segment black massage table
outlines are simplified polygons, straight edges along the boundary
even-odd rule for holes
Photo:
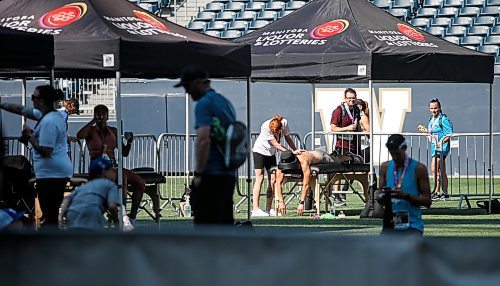
[[[364,202],[367,195],[369,180],[368,176],[370,169],[370,165],[357,163],[349,164],[327,163],[322,163],[320,164],[311,165],[310,169],[311,171],[311,182],[310,180],[311,187],[314,191],[314,196],[316,203],[316,209],[318,214],[320,214],[320,208],[319,203],[321,194],[325,193],[329,194],[328,189],[340,180],[346,180],[349,184],[352,193],[356,193]],[[288,182],[293,182],[296,184],[292,187],[292,191],[302,180],[302,172],[300,168],[290,169],[284,169],[279,163],[278,166],[272,169],[272,171],[281,170],[287,178]],[[350,182],[354,180],[357,181],[362,185],[364,196],[363,196],[353,188]],[[326,184],[322,185],[319,184],[319,175],[327,175],[327,179]],[[330,202],[328,196],[325,196],[326,200],[326,207],[327,209]],[[340,193],[347,193],[343,191],[333,191],[331,192],[336,194]]]

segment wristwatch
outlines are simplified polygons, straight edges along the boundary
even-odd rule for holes
[[[302,204],[303,205],[304,204],[304,200],[299,200],[299,205]]]

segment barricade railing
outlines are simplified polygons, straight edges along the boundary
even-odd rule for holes
[[[442,168],[440,177],[432,173],[431,163],[432,163],[431,145],[437,142],[437,138],[428,134],[420,133],[401,133],[406,139],[408,143],[407,153],[413,158],[424,164],[428,167],[428,171],[433,180],[435,187],[438,177],[444,179],[444,172],[445,170],[448,178],[448,194],[452,196],[489,196],[489,133],[455,133],[450,136],[450,152],[443,162],[446,168]],[[335,148],[337,140],[346,135],[353,135],[354,140],[362,135],[367,137],[368,133],[358,132],[315,132],[316,147],[324,146],[328,152],[332,152]],[[374,156],[374,166],[376,170],[381,163],[391,159],[385,146],[388,136],[393,133],[375,133],[373,142]],[[307,133],[304,139],[304,146],[311,146],[312,133]],[[500,133],[493,133],[494,141],[499,144]],[[493,184],[493,195],[499,195],[495,191],[495,184]],[[351,142],[352,145],[361,144],[361,142]],[[433,191],[433,185],[430,190]],[[433,170],[437,171],[438,167]],[[441,189],[443,185],[441,182]]]
[[[5,156],[9,156],[24,155],[32,164],[32,156],[31,147],[28,146],[18,141],[18,137],[3,137],[4,150],[4,154]]]
[[[150,134],[135,135],[130,157],[124,158],[124,167],[130,169],[141,167],[150,167],[167,178],[167,183],[160,191],[161,199],[165,201],[163,207],[167,204],[181,199],[195,166],[194,148],[196,135],[191,134],[187,143],[185,134],[163,133],[157,138]],[[446,166],[445,170],[448,177],[448,193],[452,196],[489,196],[489,133],[458,133],[450,135],[450,152],[444,161]],[[428,134],[416,133],[403,133],[408,143],[407,153],[413,158],[427,165],[429,169],[429,174],[433,179],[435,186],[437,178],[431,171],[432,158],[430,152],[431,145],[436,139]],[[87,173],[89,158],[85,141],[70,137],[70,151],[74,173]],[[357,140],[363,140],[362,136],[368,137],[368,133],[350,132],[339,133],[329,132],[316,132],[317,145],[324,146],[327,152],[334,150],[335,144],[340,135],[358,135]],[[375,133],[373,138],[374,160],[374,166],[376,170],[381,162],[389,160],[390,156],[385,146],[389,133]],[[31,163],[32,157],[30,148],[19,142],[17,137],[4,137],[5,155],[19,155],[24,154]],[[248,165],[244,164],[238,170],[238,185],[236,192],[240,199],[235,205],[235,211],[247,199],[249,191],[246,179]],[[295,144],[301,148],[305,146],[310,146],[311,133],[306,134],[303,142],[298,134],[292,133],[292,138]],[[258,133],[251,133],[251,146],[258,137]],[[494,133],[494,142],[499,144],[500,133]],[[493,185],[493,195],[500,195],[495,192],[499,189]],[[266,179],[261,189],[268,189]],[[189,154],[185,154],[187,144],[189,144]],[[253,169],[253,158],[249,167]],[[361,141],[353,143],[362,145]],[[288,191],[284,185],[284,192]]]
[[[192,172],[194,157],[194,142],[196,135],[191,135],[187,141],[185,134],[177,133],[162,133],[158,138],[157,144],[158,164],[157,172],[163,175],[167,178],[167,182],[166,187],[161,189],[160,195],[162,199],[167,200],[161,205],[162,209],[166,204],[171,203],[174,208],[176,208],[175,201],[180,201],[185,191],[185,187],[189,184],[190,176]],[[185,152],[187,144],[189,144],[189,153],[187,157]]]

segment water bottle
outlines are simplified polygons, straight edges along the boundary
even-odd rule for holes
[[[184,216],[190,218],[191,216],[191,212],[190,197],[188,194],[186,197],[186,201],[184,207]]]

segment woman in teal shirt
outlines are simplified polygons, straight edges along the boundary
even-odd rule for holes
[[[450,151],[450,137],[453,132],[453,127],[452,123],[446,115],[442,111],[440,101],[436,98],[432,98],[429,104],[429,110],[431,114],[427,128],[428,133],[436,138],[431,141],[431,152],[432,156],[431,167],[432,175],[437,174],[433,200],[445,200],[449,199],[448,192],[448,178],[446,172],[445,160]],[[441,182],[443,193],[440,192]],[[436,166],[437,168],[437,173],[436,172]]]

